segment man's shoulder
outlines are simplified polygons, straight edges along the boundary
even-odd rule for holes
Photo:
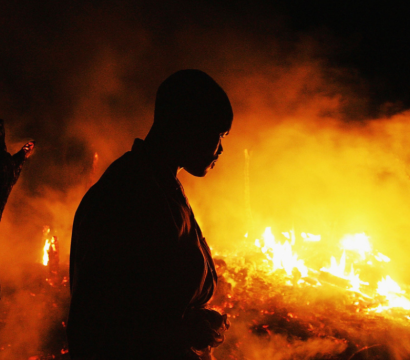
[[[112,163],[107,169],[96,184],[95,188],[99,188],[104,192],[108,190],[115,193],[126,193],[127,190],[135,193],[144,188],[152,187],[153,183],[153,179],[148,162],[143,153],[132,151],[128,151],[123,155]]]
[[[84,202],[98,203],[107,205],[116,203],[121,204],[133,202],[137,206],[146,202],[150,202],[155,199],[163,198],[163,191],[161,183],[156,176],[149,159],[142,150],[137,150],[133,150],[127,152],[113,162],[106,170],[101,177],[89,190],[84,198]]]

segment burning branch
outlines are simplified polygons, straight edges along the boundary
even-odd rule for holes
[[[34,141],[27,142],[21,149],[20,151],[13,155],[7,152],[7,149],[5,141],[5,134],[4,121],[0,119],[0,221],[5,206],[11,191],[18,179],[25,161],[33,153],[34,147]]]

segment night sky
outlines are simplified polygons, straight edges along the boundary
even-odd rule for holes
[[[409,12],[406,2],[394,1],[384,3],[348,1],[286,1],[264,2],[260,1],[210,2],[168,1],[157,2],[131,1],[69,1],[63,2],[45,1],[40,5],[28,1],[4,2],[1,6],[1,64],[0,77],[3,117],[24,118],[33,125],[19,130],[37,137],[45,125],[53,122],[64,123],[78,99],[84,92],[84,76],[107,48],[121,58],[127,58],[129,69],[123,77],[130,89],[143,88],[149,102],[158,83],[173,70],[201,61],[203,66],[230,73],[254,71],[253,66],[245,61],[232,67],[232,58],[258,52],[262,61],[286,62],[300,52],[299,43],[308,37],[314,45],[311,56],[319,59],[329,66],[351,69],[352,77],[348,81],[356,82],[371,100],[369,111],[374,117],[384,103],[391,102],[391,112],[410,107],[410,96],[406,86],[410,79],[408,68],[410,50],[408,18]]]

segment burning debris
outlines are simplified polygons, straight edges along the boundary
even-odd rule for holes
[[[252,360],[269,359],[287,360],[300,359],[352,360],[363,359],[398,360],[410,358],[410,301],[406,294],[407,287],[397,284],[387,272],[391,259],[373,248],[370,237],[363,233],[345,235],[336,246],[327,244],[322,236],[305,232],[287,231],[275,236],[268,226],[259,239],[252,240],[248,234],[238,244],[236,253],[214,253],[218,276],[218,287],[209,307],[227,314],[227,323],[232,325],[226,337],[225,343],[213,351],[216,359]],[[65,333],[65,323],[69,301],[69,291],[67,285],[68,264],[59,265],[59,239],[51,234],[50,226],[43,229],[43,262],[31,279],[41,277],[41,281],[28,280],[24,288],[28,290],[28,297],[47,326],[41,330],[42,337],[40,350],[36,351],[26,346],[23,358],[35,360],[56,359],[64,360],[69,358]],[[0,359],[15,359],[16,347],[10,337],[1,341]],[[4,303],[9,304],[14,301],[11,289],[6,287]],[[7,310],[0,321],[0,327],[7,327]],[[23,319],[26,315],[22,312],[19,316]]]
[[[343,237],[338,246],[342,254],[339,261],[332,255],[326,267],[320,264],[321,258],[316,251],[314,256],[306,256],[304,261],[296,254],[295,247],[304,255],[308,254],[309,245],[317,244],[324,240],[317,235],[302,233],[298,236],[292,231],[281,233],[283,240],[277,240],[268,226],[261,239],[257,239],[254,244],[247,239],[238,247],[242,250],[235,254],[219,254],[216,262],[220,278],[218,290],[211,305],[227,313],[232,325],[232,333],[228,336],[227,345],[216,352],[216,357],[240,360],[265,358],[282,359],[405,359],[410,356],[410,322],[409,301],[405,292],[389,275],[385,274],[383,265],[389,261],[388,257],[372,249],[369,237],[362,233]]]
[[[33,152],[34,148],[34,141],[27,142],[21,149],[20,151],[13,155],[7,152],[7,147],[5,141],[5,134],[4,121],[0,119],[0,193],[0,221],[5,206],[11,191],[18,179],[24,163]]]
[[[389,263],[390,259],[385,255],[372,249],[369,237],[364,233],[343,236],[339,244],[339,248],[342,252],[339,262],[334,255],[330,255],[330,265],[321,267],[311,258],[312,267],[307,267],[304,260],[299,259],[293,249],[296,239],[294,230],[281,233],[285,239],[284,243],[276,241],[269,226],[263,234],[263,247],[259,238],[254,243],[264,253],[273,272],[277,270],[284,270],[287,276],[291,278],[292,284],[314,286],[320,286],[325,283],[340,287],[363,297],[369,305],[367,310],[380,312],[386,310],[399,307],[410,311],[410,300],[404,296],[405,292],[387,273],[380,278],[384,263]],[[320,241],[321,236],[302,232],[301,237],[306,246],[300,250],[309,253],[309,244],[312,240],[316,242]],[[376,279],[378,283],[371,283]],[[365,281],[359,277],[364,276]]]

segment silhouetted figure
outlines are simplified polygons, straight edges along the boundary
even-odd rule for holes
[[[30,141],[23,146],[20,151],[13,155],[7,152],[7,147],[5,141],[5,134],[4,121],[0,119],[0,219],[1,221],[2,214],[10,193],[13,187],[19,178],[23,165],[26,160],[32,153],[34,149],[34,142]]]
[[[145,140],[136,139],[131,150],[115,161],[84,197],[75,216],[72,239],[70,265],[70,281],[72,297],[68,325],[68,336],[70,353],[73,359],[211,359],[210,350],[224,340],[223,332],[229,326],[224,315],[205,308],[215,289],[217,277],[211,254],[177,176],[182,167],[192,175],[202,177],[212,168],[222,152],[221,139],[230,131],[233,115],[229,100],[222,88],[208,75],[198,70],[182,70],[167,78],[158,89],[155,106],[154,123]]]

